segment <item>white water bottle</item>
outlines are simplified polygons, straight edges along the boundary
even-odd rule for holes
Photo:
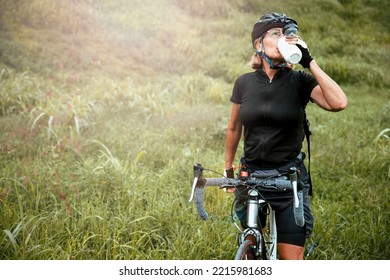
[[[278,48],[283,57],[287,63],[294,64],[298,64],[302,57],[302,54],[300,50],[296,45],[287,43],[285,40],[285,37],[281,37],[278,42]]]

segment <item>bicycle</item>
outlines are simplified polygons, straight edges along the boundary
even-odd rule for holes
[[[293,191],[293,204],[295,223],[301,227],[305,225],[303,206],[303,194],[300,182],[298,178],[297,168],[291,167],[288,173],[271,176],[265,178],[254,173],[249,176],[239,176],[238,179],[233,179],[224,177],[218,178],[204,178],[203,173],[204,167],[200,164],[193,165],[194,177],[189,203],[195,198],[196,209],[200,217],[204,220],[208,220],[208,214],[204,207],[204,186],[216,186],[222,188],[235,188],[236,191],[243,190],[247,191],[246,200],[247,209],[246,218],[246,226],[243,231],[235,222],[236,227],[239,229],[238,240],[238,247],[234,259],[239,260],[259,259],[264,260],[277,260],[277,235],[275,219],[275,212],[267,201],[263,197],[262,192],[269,191],[278,192]],[[263,211],[268,208],[267,214],[269,220],[267,224],[268,230],[263,230],[265,229],[259,220],[259,210]],[[233,218],[233,209],[231,215]],[[233,206],[236,201],[234,199]]]

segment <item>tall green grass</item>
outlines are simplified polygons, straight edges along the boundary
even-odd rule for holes
[[[232,259],[236,243],[236,231],[229,218],[232,197],[220,191],[210,189],[206,191],[206,207],[212,216],[208,222],[201,221],[188,201],[192,177],[192,165],[199,161],[206,167],[220,172],[223,168],[225,131],[230,111],[229,99],[234,79],[240,74],[250,70],[248,62],[252,54],[250,39],[251,27],[261,14],[271,11],[282,11],[298,20],[302,35],[319,64],[343,87],[349,98],[349,108],[334,115],[309,105],[308,113],[312,126],[312,168],[314,187],[312,206],[316,222],[313,236],[307,244],[318,242],[318,248],[310,255],[310,259],[389,259],[389,217],[388,190],[390,179],[389,137],[390,119],[389,79],[385,67],[389,61],[388,49],[389,37],[385,11],[389,4],[375,1],[295,1],[293,6],[279,1],[185,1],[175,0],[153,1],[65,1],[21,0],[12,2],[0,0],[0,194],[0,259]]]

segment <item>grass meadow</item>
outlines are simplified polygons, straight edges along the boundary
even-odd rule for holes
[[[235,77],[251,70],[248,65],[252,52],[250,31],[260,15],[272,11],[282,11],[298,21],[301,34],[318,63],[341,85],[349,98],[349,108],[339,113],[328,113],[310,104],[307,109],[312,129],[312,170],[314,189],[312,208],[315,219],[314,233],[306,244],[319,243],[308,259],[318,260],[389,259],[390,115],[390,80],[386,69],[389,64],[389,2],[372,0],[306,1],[227,0],[223,1],[147,0],[78,0],[68,1],[22,0],[14,1],[0,0],[0,260],[41,260],[92,259],[113,260],[232,259],[236,248],[236,230],[229,218],[232,196],[215,189],[206,190],[206,207],[212,218],[205,223],[197,217],[194,205],[188,202],[192,180],[192,164],[200,162],[207,168],[222,172],[224,164],[225,131],[231,105],[229,100]]]

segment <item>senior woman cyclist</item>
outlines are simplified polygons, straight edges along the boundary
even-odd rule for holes
[[[298,25],[295,20],[281,13],[270,13],[263,16],[254,25],[252,33],[252,42],[255,52],[252,58],[252,67],[255,71],[241,75],[236,79],[230,100],[232,104],[231,114],[227,129],[226,146],[225,173],[230,177],[234,176],[232,166],[241,136],[243,131],[244,145],[244,152],[240,162],[250,173],[258,171],[268,174],[274,172],[281,172],[293,165],[297,166],[300,171],[300,179],[304,184],[304,207],[305,223],[304,227],[298,227],[295,223],[291,206],[292,201],[291,194],[273,195],[266,197],[276,212],[276,219],[278,235],[278,251],[280,259],[303,259],[305,238],[311,234],[314,222],[312,217],[308,195],[310,184],[310,179],[303,162],[305,155],[301,152],[304,135],[303,127],[305,106],[311,101],[324,110],[335,112],[342,110],[347,107],[347,98],[340,86],[324,72],[312,57],[306,45],[296,34],[285,39],[289,44],[296,44],[302,52],[302,59],[298,62],[311,73],[293,70],[280,53],[277,44],[279,39],[284,36],[286,26]]]

